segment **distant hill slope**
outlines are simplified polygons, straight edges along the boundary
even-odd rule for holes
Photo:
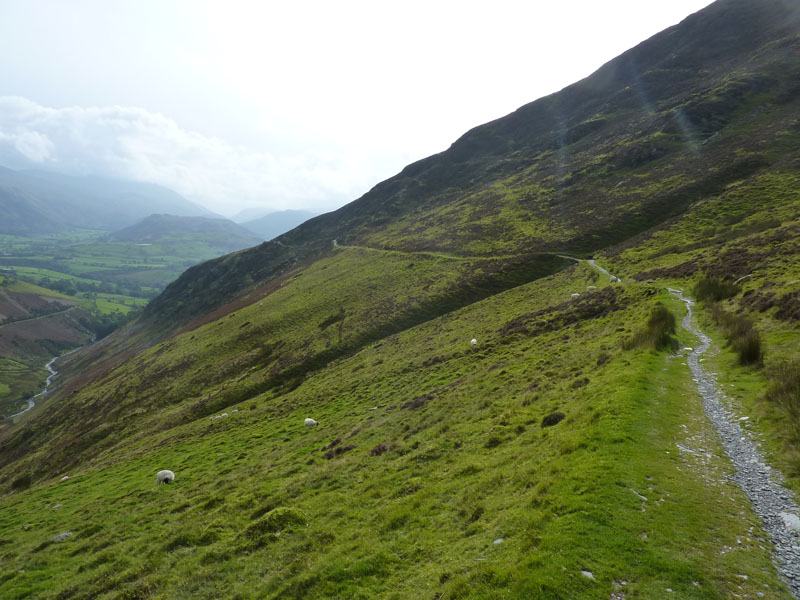
[[[17,234],[28,234],[58,232],[73,228],[112,230],[127,226],[148,215],[158,212],[167,212],[179,215],[214,216],[209,211],[189,201],[173,191],[158,185],[140,182],[92,177],[78,177],[40,171],[16,171],[0,167],[0,213],[4,214],[0,222],[0,233]]]
[[[265,240],[270,240],[296,227],[302,223],[318,215],[310,211],[298,210],[286,210],[284,211],[274,212],[253,220],[242,222],[241,226],[255,233],[260,236]]]
[[[231,251],[253,246],[263,241],[250,231],[226,219],[179,216],[167,214],[153,214],[130,226],[115,232],[110,236],[112,240],[139,243],[162,243],[168,241],[176,241],[181,239],[201,241],[208,245]]]

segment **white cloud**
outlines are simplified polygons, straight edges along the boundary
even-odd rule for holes
[[[0,97],[0,145],[4,157],[12,150],[38,167],[76,174],[89,174],[136,179],[165,185],[219,212],[230,214],[248,205],[266,205],[273,209],[300,208],[332,209],[360,195],[373,183],[371,172],[374,166],[368,158],[357,153],[312,153],[281,155],[234,146],[224,140],[184,129],[168,117],[139,108],[118,106],[53,108],[42,106],[21,97]]]
[[[54,146],[51,140],[45,135],[36,131],[24,131],[16,133],[7,134],[0,131],[0,143],[7,143],[26,159],[36,163],[40,163],[49,159],[52,155],[54,150]]]

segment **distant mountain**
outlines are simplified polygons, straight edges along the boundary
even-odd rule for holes
[[[237,223],[242,224],[242,223],[259,219],[275,211],[266,207],[249,207],[251,208],[242,209],[229,219]]]
[[[241,226],[263,237],[264,240],[270,240],[296,227],[306,221],[318,215],[310,211],[296,210],[286,210],[284,211],[274,212],[253,220],[240,223]]]
[[[17,171],[0,167],[0,214],[4,215],[0,223],[0,233],[15,234],[30,234],[58,232],[73,228],[96,229],[112,231],[132,224],[149,214],[168,212],[172,214],[188,216],[214,216],[209,211],[167,188],[158,185],[127,180],[93,177],[79,177],[40,171]]]
[[[229,251],[233,251],[259,244],[264,240],[229,220],[216,218],[177,216],[166,214],[153,214],[133,225],[115,232],[110,236],[112,240],[140,243],[162,243],[166,241],[197,241]]]

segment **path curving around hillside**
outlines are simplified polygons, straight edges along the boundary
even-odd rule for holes
[[[37,320],[45,319],[59,315],[67,313],[80,307],[77,305],[75,305],[63,310],[38,316],[21,319],[2,324],[0,327],[1,328]]]
[[[621,279],[613,275],[607,270],[601,266],[597,264],[594,259],[581,259],[574,257],[566,255],[556,255],[562,258],[574,261],[580,264],[581,263],[586,262],[593,268],[603,275],[607,276],[611,281],[613,283],[622,283]]]
[[[715,377],[701,366],[699,357],[711,347],[711,339],[692,325],[692,320],[694,301],[679,290],[668,288],[669,292],[686,304],[687,312],[682,321],[682,326],[698,338],[701,343],[688,356],[688,363],[702,399],[705,411],[717,430],[725,451],[735,468],[732,480],[739,485],[749,499],[754,511],[762,520],[764,529],[774,545],[773,557],[780,573],[785,577],[795,598],[800,598],[800,509],[789,491],[781,483],[780,474],[767,465],[759,450],[735,418],[722,404]]]

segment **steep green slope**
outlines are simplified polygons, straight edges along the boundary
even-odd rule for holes
[[[414,163],[340,210],[314,218],[276,240],[238,256],[208,263],[172,285],[146,312],[159,329],[196,318],[248,289],[251,279],[258,282],[331,251],[334,243],[411,251],[436,251],[465,256],[519,255],[534,251],[588,254],[627,239],[682,213],[693,203],[751,175],[780,169],[785,151],[791,147],[800,94],[800,8],[796,2],[727,0],[718,2],[620,56],[583,81],[523,107],[508,116],[471,130],[444,152]],[[196,288],[215,290],[212,294],[195,294]]]

